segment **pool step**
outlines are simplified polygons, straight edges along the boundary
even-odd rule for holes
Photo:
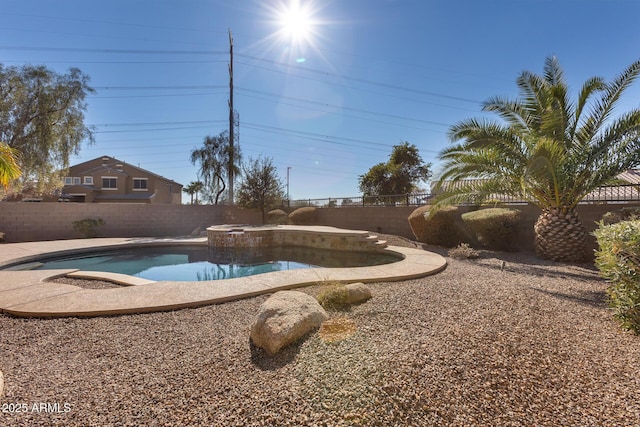
[[[369,234],[364,239],[369,247],[373,247],[377,249],[383,249],[387,247],[387,242],[382,240],[379,240],[378,236]]]
[[[115,273],[95,271],[74,271],[65,275],[67,276],[75,278],[99,280],[103,280],[110,281],[114,283],[126,286],[137,286],[155,283],[155,281],[119,273]]]
[[[374,244],[377,248],[382,249],[387,247],[387,242],[383,240],[379,240],[374,243]]]

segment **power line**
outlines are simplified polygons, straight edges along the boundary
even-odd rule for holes
[[[29,14],[9,13],[3,13],[3,16],[18,16],[32,18],[38,18],[70,21],[103,24],[135,27],[160,29],[164,31],[169,30],[175,30],[208,33],[217,33],[222,31],[203,30],[199,28],[176,27],[172,27],[134,23],[127,23],[110,21],[94,20],[82,19],[66,17],[67,16],[61,17]]]
[[[207,93],[197,93],[175,94],[167,94],[145,95],[131,95],[109,96],[89,96],[93,99],[117,99],[140,98],[151,98],[174,97],[201,96],[206,96],[226,94],[226,92],[209,92]]]
[[[318,141],[325,142],[337,145],[341,145],[353,147],[364,148],[380,151],[387,151],[391,148],[391,144],[387,144],[351,138],[346,138],[342,137],[325,135],[303,131],[282,128],[273,126],[256,124],[244,122],[243,125],[248,128],[265,132],[281,134],[289,136],[294,136],[300,138]],[[436,153],[438,151],[432,150],[421,150],[424,151]],[[354,143],[364,144],[364,147],[361,145],[357,145]]]
[[[304,67],[306,68],[300,68],[301,71],[307,71],[310,73],[317,74],[362,83],[408,92],[421,94],[430,96],[471,103],[477,105],[481,103],[480,101],[468,98],[454,96],[433,92],[420,90],[371,80],[348,76],[314,69]],[[279,62],[248,55],[238,54],[238,56],[262,62],[265,62],[277,65],[281,65]],[[244,64],[250,66],[252,65],[246,64]]]
[[[243,126],[247,128],[262,132],[278,134],[339,145],[351,147],[365,148],[377,151],[388,151],[391,145],[387,143],[382,143],[353,138],[347,138],[279,127],[247,122],[243,122]],[[119,133],[149,131],[158,131],[182,129],[192,129],[206,127],[204,124],[214,125],[221,124],[226,124],[225,120],[210,121],[206,120],[200,121],[151,122],[136,122],[104,124],[92,124],[89,126],[102,127],[151,126],[160,125],[203,124],[203,126],[195,126],[175,127],[148,129],[138,129],[103,131],[94,131],[94,133]],[[422,151],[437,153],[439,151],[424,149]]]
[[[173,86],[93,86],[92,88],[96,90],[185,90],[208,89],[222,89],[227,87],[223,85],[175,85]]]
[[[211,55],[226,54],[226,51],[206,50],[160,50],[142,49],[138,50],[132,49],[120,49],[98,48],[79,48],[57,47],[44,47],[22,46],[4,46],[0,45],[0,50],[19,51],[33,51],[56,52],[71,52],[94,53],[107,53],[111,54],[115,53],[120,54],[160,54],[183,55]]]
[[[99,124],[92,124],[89,126],[104,127],[127,126],[138,126],[161,125],[166,125],[189,124],[218,124],[225,121],[220,120],[216,121],[206,120],[201,120],[199,121],[184,121],[162,122],[133,122],[121,123]]]
[[[195,60],[173,61],[85,61],[81,60],[77,61],[66,60],[68,61],[47,61],[48,64],[151,64],[155,65],[160,64],[198,64],[221,63],[226,63],[226,61],[220,60]],[[11,61],[3,61],[6,63],[23,63],[40,62],[38,61],[30,61],[26,60],[20,61],[13,60]]]
[[[208,128],[208,125],[204,126],[184,126],[180,127],[162,128],[137,129],[133,130],[121,130],[99,131],[95,131],[92,133],[99,134],[117,133],[136,132],[146,132],[157,131],[180,130],[189,129],[204,128]]]
[[[449,127],[450,124],[414,118],[382,113],[374,112],[366,110],[354,108],[334,105],[327,103],[285,96],[282,96],[262,91],[243,88],[239,88],[242,90],[263,95],[274,96],[284,99],[294,100],[293,101],[306,103],[314,105],[336,108],[340,108],[344,110],[367,114],[380,116],[408,121],[412,121],[441,126]]]

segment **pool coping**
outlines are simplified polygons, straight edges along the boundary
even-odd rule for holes
[[[440,255],[420,249],[391,246],[378,251],[399,254],[404,258],[397,262],[376,266],[348,268],[320,268],[274,272],[240,278],[197,282],[152,281],[125,275],[100,272],[80,272],[76,270],[56,270],[0,271],[0,312],[22,317],[61,317],[117,315],[172,310],[226,302],[320,283],[337,281],[347,283],[409,280],[434,274],[446,268],[446,260]],[[98,248],[102,249],[119,247],[152,245],[206,244],[206,237],[194,238],[101,238],[1,244],[0,249],[0,268],[52,253],[75,253]],[[128,285],[110,289],[86,289],[73,285],[50,282],[46,280],[65,275],[108,280]]]

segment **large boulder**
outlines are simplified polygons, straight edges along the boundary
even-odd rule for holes
[[[372,296],[371,290],[364,284],[359,282],[346,285],[345,287],[347,291],[347,304],[359,304],[364,302],[370,299]]]
[[[255,346],[262,348],[269,354],[273,355],[286,346],[296,341],[314,329],[318,328],[329,317],[314,297],[298,291],[278,291],[261,305],[256,318],[251,328],[251,339]]]

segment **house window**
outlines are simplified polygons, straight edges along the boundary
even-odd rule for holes
[[[102,177],[102,189],[112,190],[117,189],[117,178],[115,177]]]
[[[93,185],[93,177],[91,176],[84,176],[84,184],[87,185]]]
[[[74,185],[78,185],[81,184],[81,180],[80,177],[73,177],[73,183]]]
[[[67,185],[72,185],[73,183],[73,178],[71,177],[65,177],[64,180],[64,184]]]
[[[133,190],[136,191],[144,191],[148,190],[148,179],[146,178],[133,178]]]

